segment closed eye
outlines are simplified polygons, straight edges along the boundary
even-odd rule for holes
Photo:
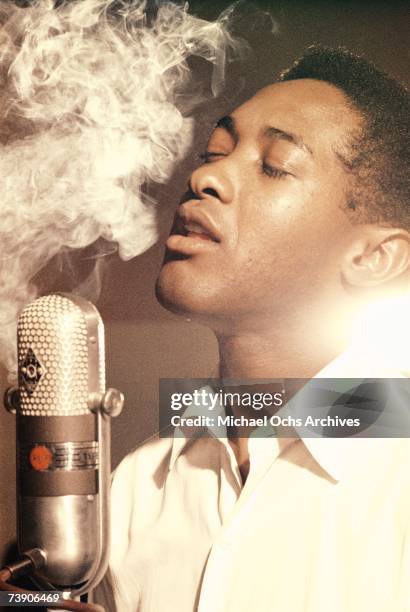
[[[261,162],[261,170],[263,174],[271,178],[282,178],[291,174],[288,172],[283,170],[276,167],[270,165],[265,162]],[[227,156],[227,153],[220,152],[214,151],[206,151],[199,154],[198,157],[199,160],[204,163],[209,163],[219,158]]]
[[[204,151],[206,152],[201,153],[198,155],[198,159],[204,163],[208,163],[220,157],[224,157],[228,154],[225,153],[208,151]]]
[[[283,170],[276,167],[271,166],[265,162],[263,162],[262,161],[261,168],[262,173],[271,178],[282,178],[290,174],[289,172]]]

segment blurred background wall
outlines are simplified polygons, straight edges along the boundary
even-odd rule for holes
[[[112,458],[114,468],[125,454],[157,430],[158,378],[163,377],[207,377],[217,362],[216,345],[212,334],[206,329],[178,318],[162,310],[155,301],[153,287],[163,254],[163,244],[178,197],[185,189],[185,181],[193,162],[189,159],[178,168],[170,184],[159,188],[151,187],[152,195],[159,199],[161,211],[161,238],[159,243],[143,255],[125,263],[110,255],[97,305],[105,322],[107,355],[107,384],[124,391],[126,403],[122,416],[112,422]],[[334,46],[343,45],[358,53],[363,53],[386,71],[408,83],[409,37],[408,6],[406,2],[354,2],[330,0],[321,2],[293,0],[248,2],[238,13],[237,32],[248,40],[251,51],[240,63],[232,63],[228,68],[227,88],[215,103],[198,113],[195,149],[201,151],[212,122],[223,113],[233,108],[259,87],[271,80],[311,43],[318,42]],[[0,408],[0,563],[4,561],[7,549],[15,537],[15,441],[14,418]],[[214,18],[231,3],[195,0],[190,2],[191,12],[206,18]],[[72,277],[68,283],[64,272],[59,277],[53,269],[47,286],[47,290],[65,290],[72,285]],[[76,259],[77,273],[80,278],[89,264],[86,257]],[[262,11],[270,13],[277,24],[277,33],[273,35],[271,22]],[[6,373],[0,370],[0,387],[2,391],[7,387]],[[193,64],[193,71],[206,72],[206,68]]]

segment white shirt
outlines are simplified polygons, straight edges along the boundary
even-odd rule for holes
[[[281,453],[281,442],[276,437],[249,439],[250,473],[243,487],[234,454],[227,440],[212,437],[187,440],[183,438],[155,438],[127,456],[116,470],[112,488],[112,548],[109,574],[97,592],[96,601],[106,604],[107,611],[114,612],[114,603],[108,603],[107,593],[112,590],[118,612],[360,612],[410,612],[410,444],[408,439],[296,438]],[[322,371],[319,376],[350,376],[345,355]],[[373,376],[387,375],[386,370],[372,365]]]

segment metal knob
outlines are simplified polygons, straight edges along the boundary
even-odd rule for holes
[[[122,411],[124,404],[124,396],[118,389],[110,388],[102,395],[94,394],[90,397],[89,404],[90,408],[93,412],[100,411],[107,416],[114,417],[118,416]]]
[[[18,387],[10,387],[5,391],[4,398],[4,405],[7,411],[12,414],[16,414],[17,411],[20,407],[20,396]]]
[[[102,398],[101,404],[101,408],[104,413],[112,417],[115,417],[121,414],[124,404],[124,395],[118,390],[113,388],[109,388],[104,394]]]

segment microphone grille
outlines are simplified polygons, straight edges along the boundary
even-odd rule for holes
[[[103,341],[103,325],[97,310],[88,301],[58,294],[54,294],[39,298],[27,306],[20,315],[17,328],[20,401],[20,414],[31,416],[66,416],[83,415],[89,413],[88,401],[90,393],[90,369],[95,371],[94,390],[102,391],[104,387],[104,351],[99,349]],[[93,369],[90,361],[90,345],[97,359]]]

